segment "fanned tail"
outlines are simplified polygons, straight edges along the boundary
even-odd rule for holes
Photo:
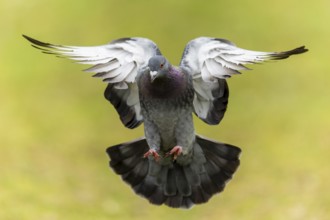
[[[175,208],[189,208],[195,204],[199,204],[207,202],[213,195],[222,191],[227,183],[232,177],[239,165],[239,155],[241,151],[238,147],[226,144],[215,142],[196,135],[193,155],[190,163],[186,165],[181,165],[175,161],[169,163],[165,161],[157,162],[151,159],[143,158],[143,154],[149,150],[148,144],[144,138],[110,147],[106,150],[110,158],[110,167],[128,183],[137,194],[148,199],[150,203],[157,205],[163,204]]]

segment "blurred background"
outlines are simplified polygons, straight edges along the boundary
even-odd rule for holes
[[[329,92],[330,78],[329,51],[330,42],[329,13],[330,1],[324,0],[309,1],[293,0],[266,1],[262,0],[239,1],[200,1],[178,0],[154,1],[102,0],[88,1],[0,0],[0,101],[0,219],[11,220],[134,219],[209,219],[239,219],[243,220],[270,219],[328,219],[330,215],[330,174],[329,170],[330,140]],[[70,61],[43,54],[31,47],[22,34],[56,44],[79,45],[99,45],[121,37],[138,36],[150,38],[156,42],[166,57],[174,64],[178,64],[185,44],[197,36],[209,36],[229,39],[242,48],[265,51],[289,50],[305,44],[310,52],[286,60],[251,66],[254,71],[247,71],[228,80],[230,91],[229,108],[220,126],[208,126],[195,119],[197,133],[217,140],[242,147],[241,165],[234,178],[227,186],[224,192],[212,198],[207,204],[194,207],[190,210],[178,210],[150,205],[146,200],[139,197],[108,168],[108,160],[105,149],[109,146],[134,139],[143,135],[143,127],[133,130],[126,129],[120,122],[116,112],[102,96],[106,85],[88,74],[80,71],[88,66],[74,64]]]

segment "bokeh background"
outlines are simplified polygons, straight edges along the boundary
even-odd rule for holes
[[[329,99],[330,71],[329,57],[330,35],[330,0],[303,1],[299,0],[202,1],[180,0],[153,1],[105,0],[86,1],[0,0],[0,160],[0,219],[11,220],[134,219],[197,219],[238,219],[242,220],[271,219],[330,219],[330,174],[329,170],[330,144],[330,103]],[[310,52],[286,60],[251,66],[254,70],[228,80],[231,93],[228,111],[220,126],[208,126],[195,119],[197,132],[211,138],[242,147],[241,165],[234,178],[227,186],[224,192],[214,197],[205,205],[196,206],[190,210],[178,210],[150,205],[147,201],[139,197],[108,168],[108,160],[105,149],[109,146],[143,136],[143,127],[130,131],[121,124],[115,111],[103,97],[105,84],[80,71],[87,67],[40,53],[31,47],[20,35],[25,34],[48,42],[71,45],[100,45],[120,37],[141,36],[153,39],[173,64],[178,64],[185,44],[193,38],[204,35],[230,39],[241,47],[254,50],[275,51],[291,49],[305,44]]]

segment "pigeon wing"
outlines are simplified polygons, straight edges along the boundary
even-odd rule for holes
[[[117,111],[123,124],[129,128],[134,128],[141,124],[143,120],[140,110],[140,104],[137,90],[136,79],[138,72],[148,64],[148,61],[152,56],[161,54],[156,44],[151,40],[144,38],[123,38],[113,41],[108,44],[99,46],[68,46],[46,43],[39,41],[27,36],[23,35],[27,40],[31,42],[34,47],[47,54],[51,54],[73,60],[78,63],[92,65],[94,65],[84,71],[89,72],[93,72],[94,73],[93,77],[98,77],[109,84],[105,92],[105,97],[113,104]]]
[[[303,53],[307,51],[304,46],[292,50],[280,52],[261,52],[242,49],[238,47],[228,40],[208,37],[199,37],[189,42],[186,46],[179,66],[184,69],[192,75],[195,92],[194,105],[194,110],[196,115],[205,122],[209,124],[219,124],[225,112],[227,104],[229,91],[225,79],[231,77],[232,75],[239,74],[243,70],[248,70],[250,69],[243,65],[261,63],[268,60],[272,60],[285,59],[292,55]]]

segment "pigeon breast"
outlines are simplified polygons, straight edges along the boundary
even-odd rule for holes
[[[159,133],[161,140],[161,148],[164,150],[175,146],[177,141],[174,134],[180,120],[184,119],[186,121],[192,120],[193,105],[194,91],[192,83],[192,79],[190,75],[183,72],[171,66],[168,73],[161,77],[157,78],[153,81],[151,81],[149,71],[147,70],[139,75],[137,79],[141,108],[141,112],[145,120],[151,121],[157,128],[155,132]]]

